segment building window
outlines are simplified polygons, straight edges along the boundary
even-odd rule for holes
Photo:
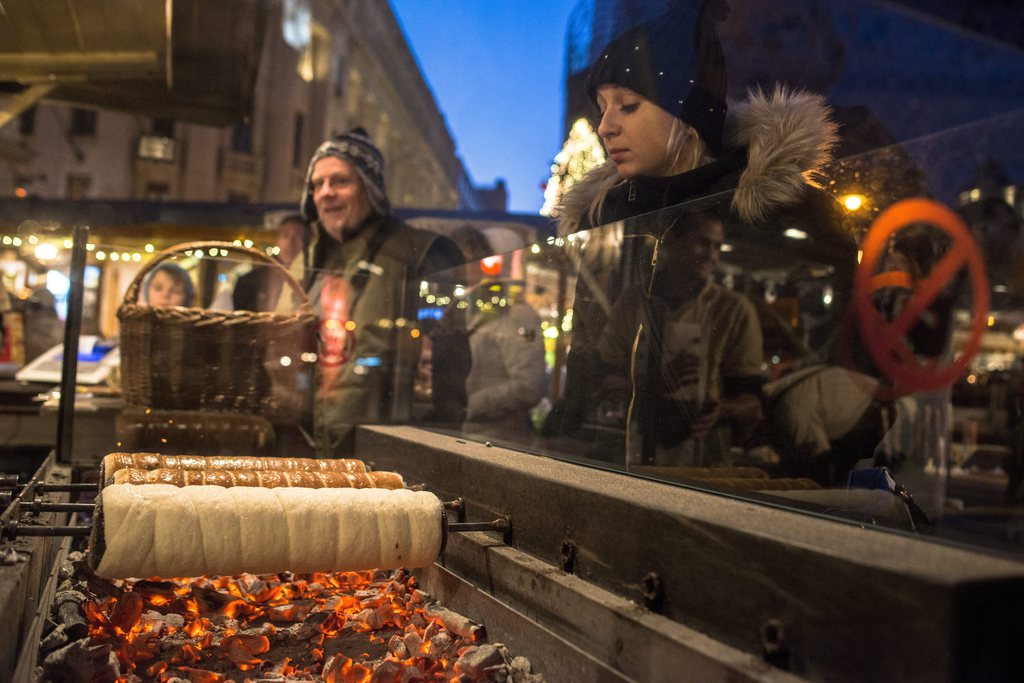
[[[174,162],[176,159],[176,141],[168,137],[156,135],[141,135],[139,141],[137,153],[138,158],[155,161]]]
[[[89,175],[85,174],[68,174],[66,181],[66,198],[73,200],[79,200],[85,198],[87,192],[91,184],[91,179]]]
[[[303,149],[304,125],[304,114],[298,111],[295,115],[293,146],[293,155],[292,162],[293,168],[300,168],[304,159]]]
[[[243,122],[233,126],[231,136],[231,148],[233,152],[244,154],[252,154],[252,127],[250,122]]]
[[[19,118],[19,133],[23,136],[29,136],[34,133],[37,108],[35,105],[23,111]]]
[[[76,108],[72,110],[71,134],[75,135],[86,136],[92,136],[96,134],[97,122],[97,112],[94,110]]]
[[[299,57],[297,63],[297,71],[300,77],[306,82],[321,81],[325,80],[330,66],[330,35],[326,28],[312,20],[309,25],[309,41],[303,48],[299,49]]]
[[[170,193],[170,187],[165,183],[147,183],[144,192],[144,199],[152,201],[159,201],[167,199]]]
[[[151,131],[153,135],[169,138],[174,138],[175,126],[175,122],[173,119],[161,118],[156,118],[152,120]]]

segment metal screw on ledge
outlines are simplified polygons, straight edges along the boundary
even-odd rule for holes
[[[575,543],[568,539],[562,542],[560,553],[560,565],[562,570],[568,573],[573,573],[577,550]]]
[[[784,625],[779,619],[770,618],[765,620],[761,627],[761,637],[764,660],[771,665],[788,670],[789,666],[789,649],[786,641]]]
[[[656,572],[649,572],[642,580],[642,585],[645,607],[655,613],[662,613],[664,606],[664,594],[662,581]]]

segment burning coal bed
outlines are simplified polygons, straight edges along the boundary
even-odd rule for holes
[[[488,644],[484,627],[434,602],[405,570],[299,575],[292,574],[159,580],[105,580],[94,575],[77,552],[63,566],[47,632],[40,644],[40,681],[158,682],[163,683],[284,683],[293,681],[417,683],[421,681],[523,683],[543,683],[543,675],[532,673],[529,659],[514,656],[501,644]]]

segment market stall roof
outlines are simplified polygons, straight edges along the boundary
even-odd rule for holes
[[[269,3],[264,0],[104,0],[0,0],[0,92],[15,93],[0,109],[0,126],[42,98],[83,106],[92,106],[213,125],[227,125],[245,118],[250,110]]]

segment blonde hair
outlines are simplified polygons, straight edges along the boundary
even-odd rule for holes
[[[684,173],[706,164],[713,160],[706,144],[695,129],[677,118],[674,117],[666,144],[666,158],[671,162],[668,166],[671,174]],[[601,181],[587,211],[587,217],[590,225],[599,225],[598,221],[609,192],[616,187],[628,181],[614,172]]]

